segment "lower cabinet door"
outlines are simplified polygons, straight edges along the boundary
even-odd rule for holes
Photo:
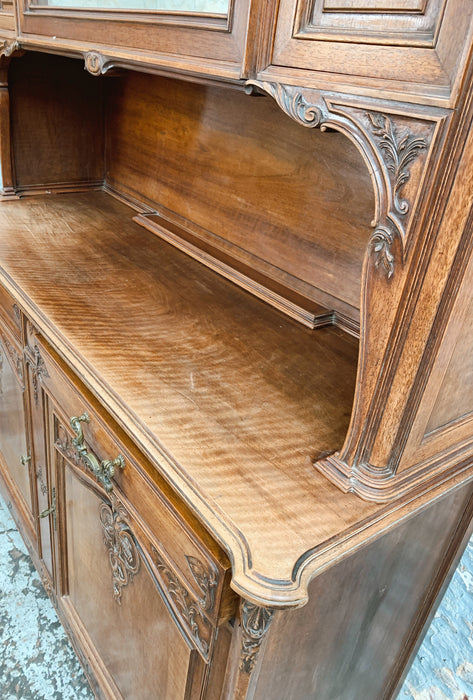
[[[33,522],[32,509],[32,495],[30,479],[31,459],[27,443],[25,415],[25,388],[23,356],[22,352],[16,341],[4,329],[0,327],[0,451],[3,458],[3,465],[7,470],[7,478],[11,479],[10,487],[15,491],[15,501],[20,506],[24,516],[29,523]]]
[[[57,415],[52,415],[51,426],[54,435],[56,508],[59,567],[59,596],[73,634],[80,642],[82,652],[100,686],[99,696],[132,700],[192,700],[202,697],[208,665],[179,625],[153,570],[151,555],[136,538],[129,510],[115,490],[109,493],[100,486],[75,457],[71,436]]]

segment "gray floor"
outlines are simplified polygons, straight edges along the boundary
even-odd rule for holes
[[[45,592],[5,504],[0,499],[0,700],[14,700],[18,698],[41,700],[92,700],[93,696],[82,671]],[[398,700],[413,698],[417,700],[473,700],[473,539],[463,557],[399,696]]]

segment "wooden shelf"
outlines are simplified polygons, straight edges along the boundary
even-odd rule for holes
[[[333,558],[333,548],[348,552],[382,530],[394,512],[401,518],[403,502],[380,506],[340,492],[312,467],[313,459],[342,445],[349,422],[355,385],[358,344],[354,338],[332,326],[311,332],[132,222],[133,210],[103,192],[34,197],[2,203],[0,210],[1,279],[46,337],[81,374],[81,378],[227,551],[234,566],[233,586],[254,599],[285,605],[298,605],[306,599],[309,576]]]

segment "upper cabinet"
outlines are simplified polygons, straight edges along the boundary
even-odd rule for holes
[[[281,0],[274,22],[274,34],[268,33],[268,39],[260,57],[260,65],[266,79],[345,92],[354,92],[379,97],[381,89],[385,98],[406,99],[445,106],[449,106],[454,103],[467,57],[466,47],[471,33],[471,14],[461,0]]]
[[[248,58],[246,54],[249,0],[181,0],[175,3],[168,0],[25,0],[20,17],[21,44],[28,48],[48,48],[53,46],[58,53],[84,54],[87,68],[92,74],[102,74],[114,68],[132,65],[145,70],[157,65],[167,71],[216,77],[226,80],[236,80],[248,72]]]
[[[21,44],[26,48],[53,49],[55,53],[83,54],[90,73],[101,74],[118,67],[133,66],[143,70],[157,70],[232,81],[248,78],[375,97],[382,91],[384,97],[443,107],[455,106],[467,60],[472,31],[472,19],[462,0],[279,0],[180,0],[176,3],[169,0],[23,0],[20,15]]]

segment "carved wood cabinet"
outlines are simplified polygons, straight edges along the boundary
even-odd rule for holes
[[[472,530],[473,378],[473,266],[472,13],[456,0],[295,0],[210,3],[124,2],[60,0],[29,2],[0,8],[0,173],[0,485],[97,697],[130,700],[341,700],[394,698]]]

